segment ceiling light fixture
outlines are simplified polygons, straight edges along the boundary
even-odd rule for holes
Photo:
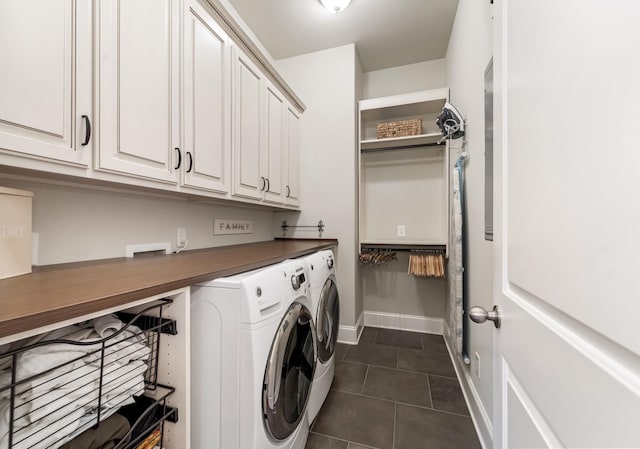
[[[333,13],[338,13],[343,11],[350,4],[351,0],[320,0],[321,4],[328,10]]]

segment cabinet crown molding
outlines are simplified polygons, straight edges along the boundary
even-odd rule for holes
[[[287,83],[279,74],[275,68],[261,50],[221,3],[217,0],[200,0],[212,13],[219,23],[231,37],[233,41],[243,49],[265,73],[273,83],[281,89],[288,99],[296,108],[301,113],[305,111],[306,106]]]

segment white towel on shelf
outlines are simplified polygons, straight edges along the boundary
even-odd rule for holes
[[[132,396],[142,394],[145,388],[144,375],[147,369],[146,363],[142,361],[133,361],[126,365],[119,365],[115,364],[105,367],[105,372],[103,378],[102,403],[106,408],[117,407],[128,404],[133,403]]]
[[[78,426],[81,418],[85,412],[82,408],[78,408],[62,415],[53,420],[42,420],[36,423],[23,428],[14,429],[12,449],[56,449],[62,445],[64,436],[73,432]],[[8,435],[8,421],[4,421],[5,411],[5,407],[8,408],[8,403],[0,409],[0,422],[2,430],[0,437],[0,449],[8,449],[9,440]],[[65,398],[61,398],[59,405],[65,403]],[[67,403],[71,402],[66,400]]]
[[[94,368],[85,365],[81,361],[73,362],[73,369],[55,370],[35,378],[30,382],[20,385],[16,392],[14,408],[14,426],[23,427],[43,419],[55,419],[62,414],[66,414],[86,405],[81,401],[77,401],[98,388],[98,381],[99,375]],[[65,401],[75,401],[73,407],[61,410],[65,405]],[[7,414],[6,423],[10,419]],[[7,397],[3,401],[9,402]],[[65,399],[61,403],[61,398]]]
[[[122,328],[123,322],[114,315],[112,314],[99,317],[93,320],[93,327],[95,331],[100,338],[104,338],[109,336],[118,331]]]
[[[126,364],[134,360],[145,360],[149,358],[150,350],[146,343],[146,338],[140,329],[135,326],[129,326],[124,332],[105,342],[104,364],[109,365],[113,363]],[[88,355],[85,359],[85,363],[98,364],[102,363],[103,356],[101,351],[96,351]]]
[[[43,373],[55,368],[63,370],[67,369],[68,363],[80,358],[93,351],[99,350],[100,345],[92,345],[84,346],[65,343],[54,343],[36,347],[19,354],[17,358],[16,376],[17,380],[25,380],[32,376]],[[92,329],[81,329],[63,338],[74,341],[86,341],[94,334]]]

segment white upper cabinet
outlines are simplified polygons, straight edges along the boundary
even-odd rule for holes
[[[177,168],[186,161],[178,145],[179,129],[179,77],[177,71],[179,64],[179,0],[103,0],[97,3],[98,48],[96,82],[96,95],[98,115],[98,156],[95,168],[168,182],[177,182]]]
[[[304,107],[270,65],[221,7],[197,0],[0,0],[0,166],[36,171],[45,178],[48,172],[72,176],[83,183],[110,182],[195,195],[289,208],[299,207],[298,158],[299,110]]]
[[[230,188],[231,154],[231,44],[228,36],[213,20],[207,11],[195,0],[186,0],[184,9],[183,52],[183,117],[184,161],[182,165],[182,183],[185,186],[228,194]]]
[[[91,73],[92,38],[91,2],[87,0],[38,0],[22,1],[0,0],[0,54],[2,58],[0,69],[0,153],[33,157],[46,160],[52,160],[74,165],[88,166],[91,156]],[[0,154],[0,164],[3,158]]]
[[[300,202],[299,164],[300,162],[300,116],[293,106],[288,105],[286,115],[286,146],[285,169],[286,180],[285,189],[285,201],[287,205],[294,206],[299,206]]]
[[[265,130],[265,141],[263,161],[263,176],[266,180],[266,187],[264,191],[264,201],[281,204],[284,202],[285,191],[284,176],[285,128],[285,101],[283,96],[271,83],[266,82],[265,97],[265,107],[266,111],[265,118],[266,123]]]
[[[261,199],[266,188],[266,180],[262,173],[263,121],[262,95],[263,83],[263,74],[249,58],[239,48],[234,47],[233,67],[234,71],[233,79],[234,85],[234,150],[233,170],[234,174],[233,187],[233,196]]]
[[[233,63],[234,69],[233,79],[234,89],[234,124],[233,195],[262,201],[266,203],[282,205],[286,203],[288,177],[286,159],[288,140],[287,130],[288,114],[288,103],[281,91],[274,86],[246,54],[235,46]],[[297,193],[297,183],[295,187]]]

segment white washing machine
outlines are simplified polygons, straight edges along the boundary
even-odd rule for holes
[[[339,296],[336,283],[334,253],[330,250],[324,250],[303,258],[307,266],[307,271],[309,275],[312,309],[317,335],[317,345],[318,361],[308,408],[308,419],[310,423],[315,419],[329,392],[334,375],[335,367],[335,359],[334,355],[339,329]]]
[[[316,364],[316,336],[310,307],[308,279],[303,261],[288,261],[267,268],[217,280],[191,287],[191,392],[192,430],[191,449],[304,449],[309,431],[309,425],[306,412]]]

